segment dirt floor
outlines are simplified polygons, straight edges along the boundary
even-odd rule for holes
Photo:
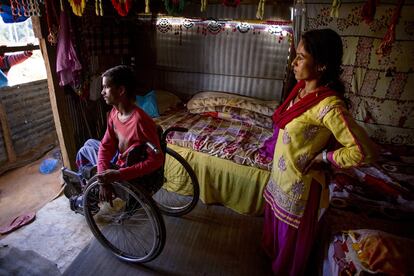
[[[53,149],[42,158],[23,167],[6,172],[0,176],[0,226],[6,226],[14,219],[18,216],[31,212],[36,212],[47,203],[59,195],[63,183],[61,177],[60,171],[61,165],[60,160],[55,170],[49,174],[42,174],[39,170],[41,163],[48,158],[52,158],[52,155],[60,149]],[[4,237],[1,235],[0,239]]]

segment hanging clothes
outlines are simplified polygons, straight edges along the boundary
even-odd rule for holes
[[[12,9],[10,5],[10,1],[6,0],[0,0],[0,15],[5,23],[11,23],[22,22],[28,19],[30,17],[24,16],[24,8],[21,4],[19,9],[20,10],[14,11],[18,13],[19,14],[13,15]]]
[[[59,77],[59,86],[71,85],[73,87],[79,86],[80,82],[80,71],[82,67],[80,63],[71,40],[70,33],[70,28],[69,19],[65,11],[62,11],[60,15],[60,28],[61,28],[58,39],[57,50],[57,57],[56,70]]]

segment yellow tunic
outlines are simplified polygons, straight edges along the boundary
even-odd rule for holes
[[[294,227],[298,228],[302,216],[304,212],[309,194],[311,183],[314,180],[322,185],[322,192],[320,204],[320,208],[327,208],[329,201],[329,191],[326,184],[324,171],[310,170],[307,174],[303,174],[304,169],[314,157],[325,149],[332,134],[343,147],[328,153],[329,160],[336,166],[342,168],[350,167],[372,162],[376,155],[373,142],[371,142],[365,131],[353,120],[343,101],[334,95],[326,98],[287,124],[284,129],[280,129],[277,140],[274,155],[272,173],[264,194],[265,199],[271,206],[277,218]]]

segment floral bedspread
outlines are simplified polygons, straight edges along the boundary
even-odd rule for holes
[[[186,110],[182,110],[177,112],[154,119],[157,124],[161,126],[165,130],[170,127],[177,126],[188,128],[188,132],[171,132],[167,138],[167,142],[175,145],[190,148],[198,152],[204,153],[221,158],[230,160],[238,164],[256,167],[262,169],[271,170],[272,164],[272,160],[259,154],[259,150],[263,145],[264,141],[272,136],[272,129],[265,128],[255,125],[239,121],[232,121],[204,115],[190,113]]]

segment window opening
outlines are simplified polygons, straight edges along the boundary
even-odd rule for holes
[[[23,62],[15,65],[11,67],[7,74],[8,86],[12,86],[24,83],[45,79],[47,78],[46,70],[43,58],[41,52],[38,48],[39,44],[38,39],[34,36],[31,18],[29,18],[23,22],[13,23],[5,23],[0,19],[0,54],[5,53],[5,55],[21,53],[26,45],[33,45],[36,46],[31,48],[37,48],[37,50],[32,51],[32,56]]]

